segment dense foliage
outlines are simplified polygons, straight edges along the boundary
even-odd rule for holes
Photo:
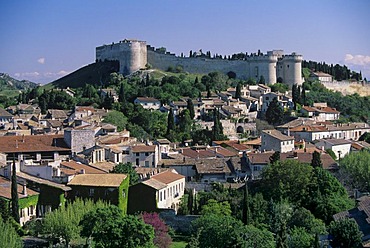
[[[340,162],[342,172],[341,173],[345,175],[347,179],[347,183],[353,187],[363,191],[370,191],[370,152],[366,150],[363,151],[350,153],[343,158]]]
[[[316,82],[312,83],[308,82],[304,84],[306,89],[309,91],[306,96],[307,105],[311,105],[315,102],[327,102],[328,106],[336,109],[341,112],[341,119],[344,121],[351,121],[355,122],[362,121],[366,121],[370,119],[370,96],[362,97],[357,94],[348,95],[344,96],[339,92],[335,92],[330,90],[326,88],[321,84]]]
[[[172,242],[172,240],[169,234],[169,229],[162,219],[161,220],[158,213],[149,213],[143,212],[142,215],[143,220],[146,224],[151,225],[154,229],[154,241],[153,239],[154,244],[158,247],[165,248],[169,248]]]
[[[120,163],[114,166],[113,170],[110,171],[110,173],[125,174],[129,175],[130,183],[130,185],[133,185],[138,183],[139,179],[139,177],[137,173],[133,167],[132,163],[128,162],[129,163]]]
[[[10,221],[11,220],[5,221],[4,222],[0,215],[0,247],[7,247],[18,248],[23,247],[23,243],[21,239],[14,228]]]
[[[333,239],[331,243],[332,247],[341,248],[345,248],[352,247],[354,248],[361,247],[361,240],[362,234],[359,229],[357,224],[354,220],[344,219],[343,220],[335,221],[332,222],[329,227],[329,232],[333,237]]]
[[[141,247],[152,247],[153,243],[154,231],[152,226],[145,224],[143,220],[136,216],[129,215],[125,216],[119,208],[111,205],[111,206],[93,209],[84,215],[80,222],[81,230],[81,236],[87,238],[89,242],[91,240],[95,243],[95,247],[105,247],[109,248],[128,247],[138,248]]]
[[[323,72],[332,75],[334,79],[339,81],[344,80],[353,79],[358,80],[356,81],[362,80],[362,76],[361,72],[359,73],[349,70],[347,66],[345,65],[342,66],[338,64],[335,65],[331,64],[329,65],[324,62],[319,62],[302,60],[302,68],[308,68],[311,70],[319,72]]]

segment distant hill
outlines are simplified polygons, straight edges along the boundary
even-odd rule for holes
[[[91,84],[98,85],[106,83],[109,79],[110,73],[119,71],[119,61],[105,61],[103,62],[98,62],[90,64],[79,69],[53,82],[46,85],[45,88],[68,88],[66,87],[75,88],[82,87],[86,84]]]
[[[31,82],[27,80],[18,80],[11,77],[8,74],[4,73],[0,73],[0,91],[11,90],[24,90],[36,88],[38,85],[38,84]]]

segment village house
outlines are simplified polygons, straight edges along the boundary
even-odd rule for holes
[[[155,110],[159,110],[161,106],[161,104],[159,100],[155,98],[149,97],[138,97],[134,100],[134,104],[139,104],[145,109]]]
[[[309,80],[314,81],[320,81],[322,83],[326,83],[331,82],[333,81],[333,77],[329,74],[322,72],[311,72],[309,76]]]
[[[17,183],[17,188],[19,208],[20,225],[22,226],[28,221],[37,217],[36,212],[39,195],[39,193],[35,191],[30,189],[24,184]],[[0,202],[2,202],[1,206],[7,208],[8,211],[10,211],[12,198],[11,195],[11,182],[9,179],[0,176]]]
[[[125,174],[77,174],[67,185],[73,189],[69,193],[69,198],[73,200],[78,197],[84,199],[91,199],[95,201],[105,201],[111,204],[117,205],[125,214],[127,211],[128,192],[129,184],[129,177]]]
[[[4,109],[2,108],[0,108],[0,129],[2,128],[7,129],[11,126],[9,125],[13,120],[14,116]],[[8,126],[8,128],[5,127]]]
[[[150,212],[156,211],[162,209],[171,209],[178,210],[181,198],[184,194],[185,186],[185,176],[181,175],[174,171],[167,170],[167,171],[162,172],[154,175],[149,179],[137,184],[130,187],[129,190],[129,202],[128,213],[132,214],[134,213],[143,211]]]
[[[261,110],[262,112],[266,112],[271,102],[276,98],[281,107],[285,110],[288,109],[293,109],[294,104],[293,103],[292,98],[289,97],[283,94],[274,92],[270,92],[265,94],[262,96],[262,105]]]
[[[158,148],[158,146],[154,145],[134,145],[129,148],[129,157],[127,158],[127,162],[131,162],[133,165],[141,167],[152,167],[156,168],[160,159],[160,154]]]
[[[328,107],[325,102],[324,107],[322,104],[316,105],[318,104],[314,104],[314,107],[304,106],[302,107],[301,112],[304,115],[314,119],[315,120],[321,122],[329,121],[338,120],[340,115],[340,112],[333,108]]]
[[[294,150],[294,137],[292,136],[288,136],[283,134],[277,130],[273,129],[274,130],[264,130],[262,131],[261,140],[261,151],[278,151],[282,153],[287,152]]]
[[[322,150],[327,150],[329,149],[333,151],[337,159],[341,159],[351,151],[352,142],[347,140],[341,139],[319,139],[312,142],[316,145],[316,147]]]
[[[99,92],[100,96],[103,97],[109,96],[112,97],[114,102],[118,102],[119,98],[115,90],[113,89],[100,89]]]

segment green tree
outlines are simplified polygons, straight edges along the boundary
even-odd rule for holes
[[[318,167],[322,168],[323,164],[322,166],[321,155],[319,152],[315,151],[314,152],[312,155],[311,166],[315,168]]]
[[[279,161],[280,161],[280,153],[281,152],[277,151],[275,152],[270,156],[269,160],[270,164],[274,164]]]
[[[230,205],[227,201],[221,202],[217,202],[217,201],[213,199],[209,199],[211,200],[208,200],[206,205],[202,206],[201,213],[202,215],[213,214],[219,216],[227,215],[230,216],[231,214],[231,210]]]
[[[303,228],[310,234],[311,234],[313,238],[315,235],[325,234],[326,233],[326,229],[325,224],[322,220],[315,218],[315,216],[308,210],[304,208],[301,207],[296,209],[295,210],[288,224],[289,227],[292,228],[296,227],[299,228]]]
[[[257,83],[261,84],[265,84],[266,83],[265,80],[264,76],[262,74],[259,79],[259,82]]]
[[[137,173],[133,167],[132,163],[128,162],[129,163],[120,163],[115,166],[110,172],[110,173],[123,174],[129,175],[130,182],[130,186],[133,185],[137,184],[139,180],[139,177]]]
[[[248,186],[247,182],[246,181],[244,189],[243,204],[243,218],[242,220],[245,225],[247,225],[251,224],[251,220],[252,216],[250,206],[250,198]]]
[[[242,234],[242,239],[241,246],[238,247],[247,247],[270,248],[274,248],[276,247],[274,239],[273,233],[265,229],[261,229],[257,228],[252,225],[247,225],[244,230]]]
[[[78,199],[72,203],[70,203],[55,210],[53,212],[47,213],[42,223],[42,230],[43,234],[50,239],[58,240],[62,238],[65,242],[67,248],[71,241],[79,238],[81,228],[79,224],[83,216],[90,211],[97,208],[106,206],[100,202],[94,203],[91,201],[83,201]]]
[[[121,131],[125,129],[128,122],[128,120],[126,116],[121,112],[115,110],[109,111],[105,118],[104,119],[103,122],[112,124],[116,126],[117,126],[117,131]]]
[[[312,248],[313,246],[314,240],[314,236],[313,236],[307,232],[305,228],[301,227],[293,227],[289,232],[288,247],[297,248]]]
[[[168,115],[167,124],[167,132],[166,130],[167,135],[171,133],[170,132],[175,130],[175,123],[173,110],[171,107]]]
[[[13,229],[13,225],[9,222],[9,220],[6,222],[4,222],[0,215],[0,247],[5,248],[19,248],[23,247],[23,243],[21,239],[14,228]]]
[[[262,172],[261,177],[261,188],[266,200],[271,198],[276,201],[280,201],[280,199],[286,199],[290,202],[294,202],[295,204],[300,205],[306,201],[309,196],[309,190],[307,186],[311,183],[312,167],[303,164],[296,160],[286,160],[284,161],[275,163],[274,166],[269,166]]]
[[[89,212],[85,215],[80,222],[81,230],[81,236],[87,238],[87,240],[93,239],[97,247],[117,248],[122,247],[132,247],[136,248],[143,247],[152,247],[153,243],[154,233],[153,227],[144,223],[142,219],[131,215],[124,216],[122,211],[117,207],[112,205],[110,206],[96,209]]]
[[[365,150],[358,152],[354,153],[350,153],[343,158],[340,162],[341,170],[343,169],[343,173],[348,175],[349,184],[351,184],[360,190],[366,191],[370,191],[370,155],[370,151]]]
[[[272,209],[270,220],[270,230],[276,234],[275,238],[276,242],[276,247],[279,248],[287,248],[288,246],[288,223],[292,215],[292,208],[290,204],[288,202],[282,201],[283,202],[273,204]]]
[[[284,112],[283,108],[281,107],[276,97],[271,101],[271,102],[266,111],[266,119],[269,124],[276,125],[280,124],[283,120]]]
[[[125,96],[124,92],[125,94],[124,89],[124,84],[122,83],[120,83],[119,98],[119,102],[122,103],[125,101]]]
[[[215,108],[213,111],[213,116],[214,124],[212,130],[212,141],[223,140],[226,138],[223,133],[223,129],[222,124],[219,118],[219,113],[217,109]]]
[[[12,173],[11,184],[11,211],[13,219],[14,219],[18,224],[20,220],[19,213],[19,208],[18,189],[17,179],[16,170],[16,166],[14,156],[13,157]]]
[[[330,226],[329,227],[329,232],[333,237],[331,244],[333,247],[348,248],[355,248],[360,247],[362,234],[359,230],[357,223],[353,220],[347,219],[342,219],[344,220],[335,221],[331,222]]]
[[[239,99],[241,96],[241,83],[238,83],[236,87],[235,95],[235,99]]]
[[[193,103],[192,99],[189,98],[187,101],[187,109],[189,110],[190,118],[193,120],[195,116],[194,104]]]

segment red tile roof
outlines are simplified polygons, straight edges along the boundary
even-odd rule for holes
[[[167,171],[162,172],[152,176],[151,178],[156,180],[162,183],[168,184],[176,181],[185,178],[185,176],[175,173],[171,171],[167,170]]]
[[[0,176],[0,197],[3,197],[7,199],[11,199],[11,181],[5,178]],[[27,195],[23,195],[23,185],[19,184],[18,183],[17,188],[18,196],[20,199],[29,196],[31,196],[39,194],[39,193],[28,188],[26,189]]]
[[[74,174],[82,174],[81,171],[84,170],[84,173],[87,174],[103,174],[107,173],[103,171],[84,164],[79,163],[75,161],[65,161],[60,163],[62,169],[64,166],[66,169],[70,169],[74,171],[73,175]]]
[[[154,145],[135,145],[137,146],[132,146],[132,152],[138,153],[141,152],[155,152],[156,146]]]
[[[24,135],[20,136],[0,136],[0,152],[6,153],[29,152],[40,152],[63,151],[70,151],[70,150],[64,141],[63,135]]]

